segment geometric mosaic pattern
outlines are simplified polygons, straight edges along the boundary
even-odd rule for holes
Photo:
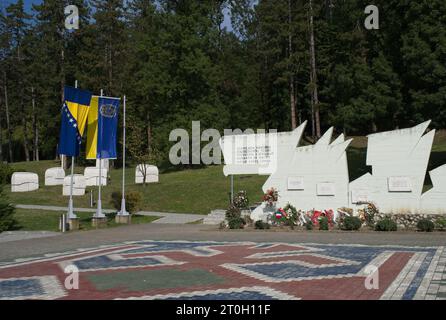
[[[170,299],[199,300],[342,299],[446,299],[446,250],[442,247],[418,247],[274,243],[191,241],[147,241],[131,242],[25,259],[0,265],[0,299]],[[66,266],[75,266],[79,271],[79,290],[64,289],[65,278],[70,275],[64,273]],[[370,266],[377,271],[373,276],[374,288],[368,288],[365,284],[370,276]]]

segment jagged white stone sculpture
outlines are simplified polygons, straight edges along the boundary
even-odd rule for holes
[[[331,143],[333,128],[330,128],[319,140],[315,145],[306,146],[294,148],[289,158],[284,158],[278,159],[278,169],[267,180],[263,186],[263,192],[272,187],[278,190],[279,198],[276,207],[284,207],[288,202],[299,209],[308,210],[314,209],[319,210],[333,208],[338,208],[346,205],[348,201],[348,189],[349,183],[348,166],[346,153],[346,149],[352,140],[345,141],[344,136],[339,136],[335,141]],[[271,209],[264,204],[253,211],[251,219],[255,220],[264,219]]]
[[[11,192],[27,192],[34,191],[39,189],[39,180],[38,175],[34,173],[24,172],[16,172],[12,174],[11,181]]]
[[[443,165],[429,172],[433,184],[433,188],[423,194],[421,198],[421,207],[420,211],[427,214],[442,214],[446,213],[446,165]]]
[[[349,176],[346,149],[351,142],[341,135],[331,143],[333,128],[329,129],[315,145],[298,147],[306,122],[292,132],[276,134],[275,149],[271,154],[270,162],[278,161],[275,166],[269,166],[262,174],[271,174],[263,186],[263,192],[272,187],[278,189],[279,197],[276,207],[282,207],[289,203],[301,210],[322,210],[348,207],[356,209],[363,208],[365,203],[372,202],[384,213],[420,213],[429,214],[446,213],[446,164],[429,172],[434,187],[423,194],[423,188],[435,134],[435,130],[425,133],[431,121],[427,121],[412,128],[390,131],[368,135],[367,165],[372,167],[370,172],[349,183]],[[223,151],[225,159],[224,175],[259,173],[260,163],[237,162],[237,150]],[[225,136],[220,143],[222,149],[234,144],[242,138],[249,142],[243,147],[256,153],[258,135],[244,136]],[[255,221],[265,220],[267,215],[276,210],[263,204],[252,212],[251,218]]]
[[[63,183],[65,176],[65,172],[63,168],[59,167],[53,167],[55,168],[50,168],[45,171],[45,186],[54,186],[63,185]]]
[[[372,167],[372,174],[368,173],[353,181],[350,185],[350,207],[361,208],[361,201],[367,201],[375,203],[381,212],[390,213],[416,213],[421,211],[421,198],[432,145],[435,134],[435,129],[424,135],[430,121],[428,121],[411,128],[373,134],[368,136],[367,165]]]

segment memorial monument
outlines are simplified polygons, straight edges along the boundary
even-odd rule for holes
[[[427,132],[430,120],[411,128],[372,134],[368,136],[367,160],[366,164],[371,167],[372,171],[349,183],[348,163],[346,150],[352,140],[346,140],[342,134],[332,142],[333,128],[329,129],[314,145],[298,147],[306,122],[292,132],[272,134],[233,135],[224,137],[219,141],[225,160],[224,175],[241,174],[270,174],[263,187],[264,192],[275,187],[279,195],[276,207],[282,207],[289,203],[301,210],[336,210],[345,206],[356,210],[363,208],[367,203],[374,203],[382,213],[397,214],[407,213],[435,214],[446,213],[446,164],[431,171],[430,175],[433,185],[432,189],[423,193],[424,184],[434,137],[435,130]],[[251,218],[256,221],[260,219],[265,220],[272,209],[263,204],[252,212]],[[268,156],[261,152],[268,149]]]

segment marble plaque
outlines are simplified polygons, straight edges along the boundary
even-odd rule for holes
[[[320,196],[335,196],[335,184],[331,182],[326,182],[322,183],[318,183],[317,186],[317,195]]]
[[[391,192],[412,192],[412,186],[411,179],[408,177],[389,177],[388,180],[388,191]]]

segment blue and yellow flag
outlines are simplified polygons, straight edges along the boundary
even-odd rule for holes
[[[117,141],[118,119],[120,100],[115,98],[93,96],[91,102],[88,118],[87,131],[87,159],[117,159]]]
[[[85,127],[92,95],[90,92],[67,86],[64,87],[64,102],[61,113],[61,123],[60,136],[58,148],[58,154],[69,156],[78,156],[81,142]]]

